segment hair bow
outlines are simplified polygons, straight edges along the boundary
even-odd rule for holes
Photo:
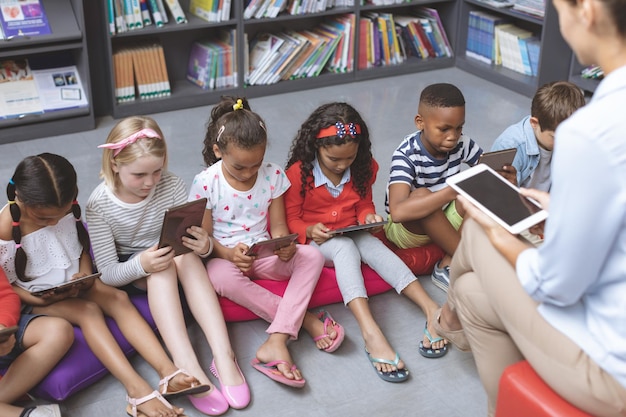
[[[114,150],[113,155],[115,158],[125,147],[134,143],[138,140],[144,138],[148,138],[161,139],[158,133],[153,130],[154,129],[145,128],[137,132],[118,142],[99,145],[98,148],[103,148],[110,149]]]
[[[343,140],[346,136],[350,136],[354,139],[358,138],[355,136],[361,133],[361,128],[359,124],[352,123],[352,122],[345,125],[341,122],[337,122],[333,125],[320,130],[316,138],[322,138],[336,136]]]
[[[237,99],[236,103],[234,104],[233,105],[233,109],[234,111],[243,109],[244,108],[242,99]]]

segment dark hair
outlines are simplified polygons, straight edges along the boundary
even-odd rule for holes
[[[626,37],[626,3],[622,0],[597,0],[602,3],[606,11],[607,16],[611,19],[614,24],[617,31],[623,38]],[[577,6],[577,0],[564,0],[572,6]]]
[[[302,182],[300,195],[304,196],[307,188],[313,188],[312,181],[306,182],[311,177],[313,164],[319,148],[334,145],[339,145],[351,142],[358,143],[358,149],[356,157],[351,166],[351,176],[356,190],[361,197],[365,197],[372,178],[371,163],[372,165],[371,143],[367,126],[357,110],[347,103],[333,102],[318,107],[301,126],[292,144],[286,168],[301,160],[302,164],[301,175]],[[347,126],[350,123],[359,124],[361,132],[354,137],[346,134],[343,138],[336,136],[317,138],[318,133],[323,129],[335,125],[338,121]]]
[[[531,110],[531,116],[537,117],[541,131],[550,130],[554,131],[560,123],[566,119],[579,108],[585,105],[585,100],[584,95],[581,89],[573,83],[566,81],[558,81],[545,84],[539,88],[532,99]]]
[[[49,153],[43,153],[38,155],[26,157],[18,165],[7,187],[7,194],[11,216],[13,221],[12,236],[16,245],[20,245],[22,235],[19,224],[21,215],[20,207],[15,202],[16,194],[23,205],[27,206],[60,208],[72,202],[72,212],[75,218],[78,235],[84,251],[89,251],[90,243],[87,231],[81,220],[81,210],[76,200],[78,192],[76,171],[70,162],[61,156]],[[23,248],[18,246],[15,257],[15,271],[18,278],[22,281],[30,281],[24,274],[27,262],[27,257]]]
[[[267,134],[265,124],[259,115],[251,111],[248,101],[244,98],[237,98],[230,96],[222,96],[221,101],[213,107],[204,140],[204,147],[202,152],[204,160],[208,167],[219,160],[216,156],[213,150],[213,145],[217,144],[221,152],[226,152],[227,146],[231,142],[239,148],[248,149],[261,145],[265,145],[267,141]],[[240,100],[242,108],[235,109]]]
[[[465,100],[463,94],[457,87],[452,84],[446,83],[438,83],[436,84],[432,84],[424,88],[424,89],[421,93],[419,102],[429,107],[437,108],[460,107],[465,105]]]

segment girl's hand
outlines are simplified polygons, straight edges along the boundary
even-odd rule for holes
[[[365,224],[369,224],[373,223],[382,222],[383,220],[382,216],[379,215],[375,213],[371,213],[365,216]],[[383,226],[379,226],[381,227],[376,227],[369,230],[370,233],[375,234],[379,232],[383,229]]]
[[[498,173],[508,181],[514,185],[517,186],[517,171],[515,167],[511,165],[505,165],[499,170],[497,170],[497,174]]]
[[[325,225],[321,223],[316,224],[308,227],[307,230],[307,236],[311,238],[315,243],[319,245],[323,244],[327,240],[332,237],[328,234],[329,229]]]
[[[190,235],[194,237],[192,238],[185,236],[182,237],[182,242],[184,246],[192,250],[198,256],[202,255],[206,255],[209,250],[211,246],[210,238],[208,232],[201,227],[196,226],[192,226],[185,231]]]
[[[291,242],[288,246],[283,247],[274,251],[274,254],[278,256],[281,260],[285,262],[288,261],[295,255],[296,251],[296,244],[295,242]]]
[[[171,247],[166,247],[159,249],[157,244],[144,251],[139,255],[142,268],[148,273],[161,272],[169,267],[174,257],[175,253]]]
[[[244,273],[250,270],[254,261],[257,258],[252,256],[247,256],[246,253],[250,248],[245,244],[240,242],[234,247],[230,249],[230,253],[229,260],[232,262]]]

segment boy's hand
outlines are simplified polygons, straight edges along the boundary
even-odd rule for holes
[[[307,236],[311,238],[315,243],[319,245],[323,244],[327,240],[332,237],[327,233],[331,230],[325,226],[325,225],[321,223],[316,224],[308,227],[307,230]]]
[[[247,256],[246,253],[249,249],[249,246],[245,244],[240,242],[234,247],[229,249],[229,254],[228,259],[244,273],[250,270],[255,259],[257,258],[253,256]]]
[[[173,248],[170,247],[158,248],[158,244],[144,251],[139,255],[142,268],[148,273],[161,272],[169,267],[175,255]]]
[[[500,170],[496,171],[508,181],[512,183],[513,185],[517,186],[517,171],[515,167],[511,165],[504,165]]]
[[[185,236],[182,237],[182,242],[184,246],[192,250],[198,256],[206,254],[210,248],[209,235],[207,231],[201,227],[196,226],[192,226],[185,231],[194,238],[192,238]]]
[[[294,242],[290,242],[290,244],[274,251],[274,254],[278,256],[281,260],[285,262],[288,261],[295,255],[296,251],[296,243]]]

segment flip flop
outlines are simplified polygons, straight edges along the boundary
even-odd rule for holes
[[[365,347],[365,351],[370,361],[373,368],[379,377],[383,380],[387,382],[399,383],[408,380],[409,375],[409,371],[406,367],[401,369],[396,369],[395,371],[385,372],[380,371],[376,368],[375,363],[382,363],[392,365],[397,367],[400,360],[399,356],[396,352],[394,361],[387,360],[385,359],[373,358]]]
[[[251,361],[251,365],[257,370],[265,375],[271,379],[275,381],[291,387],[300,388],[304,387],[306,381],[303,379],[300,380],[290,379],[284,376],[282,372],[278,369],[278,365],[283,364],[290,365],[287,361],[282,360],[278,360],[265,363],[260,361],[256,357]],[[293,364],[290,369],[293,371],[297,369],[297,365]]]
[[[433,338],[429,331],[428,332],[427,326],[428,322],[426,322],[424,329],[424,333],[430,342],[432,347],[425,347],[422,340],[419,344],[419,353],[423,356],[427,358],[439,358],[447,354],[448,350],[446,345],[442,348],[438,349],[434,349],[432,346],[433,344],[443,340],[445,340],[441,337]]]
[[[332,340],[331,345],[324,349],[321,349],[328,353],[331,353],[335,351],[339,348],[343,341],[345,336],[345,331],[343,327],[333,319],[329,312],[325,310],[320,310],[317,314],[318,319],[323,322],[325,331],[327,331],[329,325],[333,327],[337,335],[335,339],[330,339]],[[314,337],[313,340],[315,342],[327,337],[331,338],[328,333],[324,333],[324,334]]]

